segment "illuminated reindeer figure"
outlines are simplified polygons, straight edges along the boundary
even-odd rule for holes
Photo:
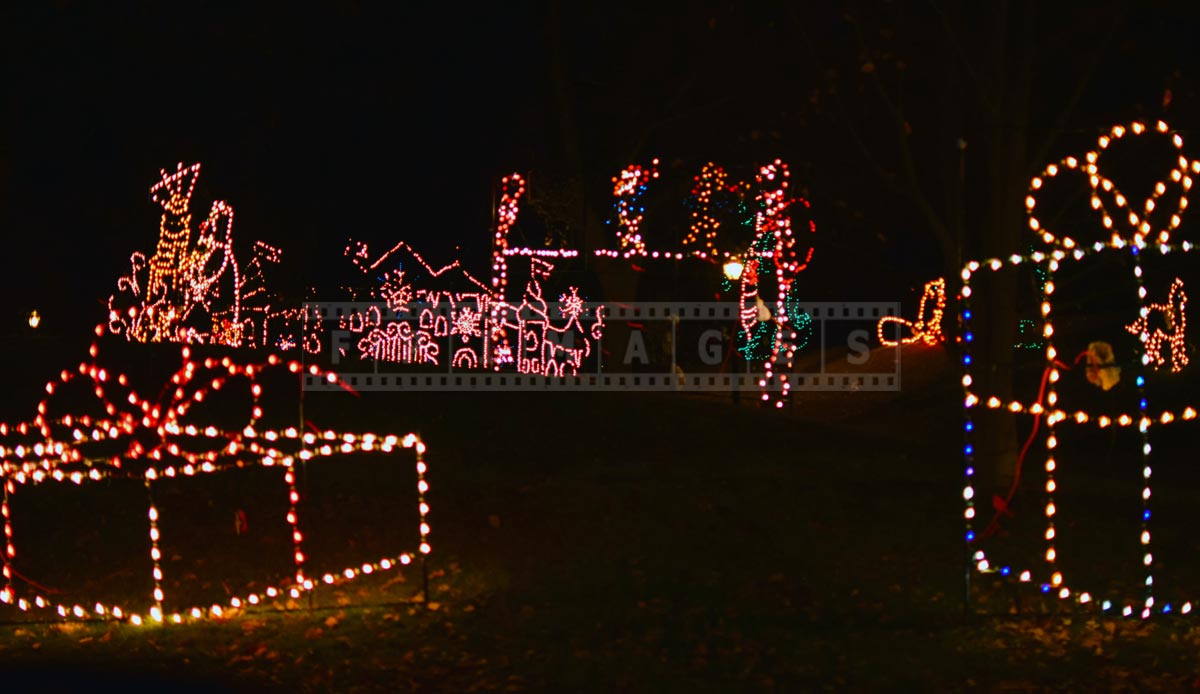
[[[252,272],[244,273],[235,259],[232,237],[233,207],[223,201],[213,202],[207,219],[200,224],[194,245],[192,239],[190,203],[200,169],[200,163],[185,167],[181,162],[173,174],[161,169],[160,179],[150,190],[151,198],[162,207],[159,236],[154,253],[148,260],[140,251],[131,254],[131,274],[118,279],[117,292],[109,297],[109,330],[131,341],[152,342],[214,343],[234,347],[246,345],[247,335],[260,346],[266,345],[265,329],[270,308],[261,302],[266,297],[261,275],[263,261],[278,262],[279,251],[260,242],[256,246]],[[261,326],[257,332],[244,318],[252,312]],[[243,299],[258,296],[257,304],[247,312]]]
[[[1145,355],[1147,363],[1153,363],[1156,368],[1166,363],[1161,351],[1164,343],[1169,344],[1171,352],[1171,372],[1178,372],[1188,364],[1185,340],[1186,316],[1185,312],[1187,297],[1183,289],[1183,281],[1177,277],[1172,284],[1165,304],[1151,303],[1142,309],[1140,317],[1126,328],[1132,334],[1141,336],[1145,344]],[[1157,327],[1150,331],[1150,317],[1156,312],[1162,315],[1168,333]]]

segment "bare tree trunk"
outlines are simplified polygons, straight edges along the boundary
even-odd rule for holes
[[[994,92],[989,117],[988,196],[985,232],[981,249],[986,258],[1004,258],[1021,251],[1024,228],[1021,204],[1027,173],[1029,105],[1032,83],[1032,9],[1019,3],[997,3],[990,25],[989,66]],[[976,313],[986,330],[980,349],[981,365],[986,365],[980,391],[1007,402],[1013,399],[1014,365],[1014,346],[1017,323],[1017,273],[1007,268],[988,277],[987,290],[975,298]],[[990,470],[980,466],[985,478],[990,471],[997,493],[1005,490],[1012,482],[1016,470],[1018,443],[1015,415],[1001,409],[984,418],[986,426],[981,429],[979,455],[990,464]]]
[[[547,26],[550,45],[550,77],[553,88],[555,109],[558,117],[558,133],[570,188],[570,198],[578,203],[574,217],[572,242],[582,245],[583,262],[597,274],[607,300],[632,300],[636,298],[637,275],[628,268],[629,263],[615,263],[608,259],[593,256],[593,250],[614,246],[614,238],[606,238],[601,218],[591,207],[585,184],[588,177],[580,145],[581,139],[576,122],[570,83],[567,76],[569,59],[562,41],[560,0],[551,0]]]

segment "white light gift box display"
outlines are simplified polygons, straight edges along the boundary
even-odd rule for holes
[[[110,372],[98,362],[98,344],[92,342],[90,358],[45,385],[46,396],[32,421],[0,426],[0,481],[3,485],[2,512],[5,536],[0,601],[22,611],[44,610],[68,619],[118,619],[133,623],[175,623],[227,615],[240,609],[296,598],[317,588],[422,561],[430,553],[425,448],[418,435],[301,430],[293,426],[275,429],[264,426],[265,384],[273,375],[288,381],[306,374],[338,384],[337,374],[271,355],[261,363],[247,363],[230,358],[201,358],[188,347],[182,347],[182,364],[152,397],[137,393],[126,375]],[[286,500],[292,570],[288,580],[205,605],[170,605],[163,549],[163,505],[156,500],[156,487],[166,481],[229,473],[246,467],[279,470],[279,495]],[[13,502],[27,487],[46,484],[79,485],[82,491],[104,481],[133,480],[145,485],[145,536],[121,539],[146,546],[153,586],[145,604],[116,604],[100,595],[69,603],[19,574],[15,566],[25,536],[35,543],[37,531],[21,527],[13,512]],[[417,547],[312,576],[305,541],[305,496],[296,474],[304,466],[337,456],[375,455],[411,461],[416,471],[416,503],[411,519],[419,537]],[[205,401],[239,385],[247,385],[250,419],[241,429],[198,425],[188,416]],[[51,414],[56,392],[80,385],[92,394],[91,414]],[[75,554],[64,549],[60,562],[71,563]],[[104,326],[96,326],[97,338],[104,333]]]
[[[1169,485],[1190,470],[1173,441],[1196,416],[1196,406],[1178,386],[1187,376],[1186,292],[1200,282],[1190,242],[1177,238],[1192,182],[1200,166],[1183,155],[1183,138],[1162,122],[1116,126],[1099,138],[1095,149],[1050,165],[1031,180],[1025,202],[1030,230],[1036,235],[1035,250],[1027,254],[969,262],[961,271],[965,483],[962,489],[968,553],[972,571],[1009,576],[1059,598],[1130,616],[1193,611],[1185,589],[1167,588],[1155,577],[1171,559],[1156,550],[1157,535],[1180,534],[1156,516],[1154,482]],[[987,340],[977,332],[988,306],[977,301],[982,280],[1031,267],[1040,291],[1035,323],[1040,337],[1040,380],[1017,388],[1010,399],[981,389],[977,381],[993,365],[980,358]],[[997,452],[978,448],[985,440],[979,426],[987,410],[1011,412],[1024,426],[1023,476],[1038,479],[1022,489],[1040,489],[1042,501],[1023,505],[1020,513],[1038,516],[1036,563],[1011,565],[1011,557],[990,551],[988,534],[1006,509],[992,510],[991,489],[980,488],[977,466],[987,464]],[[1105,455],[1117,460],[1112,483],[1129,492],[1108,508],[1092,509],[1093,542],[1106,543],[1113,561],[1085,562],[1093,571],[1076,568],[1068,539],[1082,537],[1088,523],[1071,485],[1083,469],[1104,472]],[[1143,199],[1133,200],[1118,185],[1106,155],[1122,140],[1156,148],[1169,162]],[[1043,217],[1050,190],[1064,180],[1085,182],[1085,212]],[[1113,577],[1094,570],[1097,565],[1124,572],[1126,580],[1111,588]],[[1119,526],[1118,517],[1126,523],[1112,538],[1106,533]]]

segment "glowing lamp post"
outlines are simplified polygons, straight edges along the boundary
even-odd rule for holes
[[[39,313],[35,310],[29,314],[28,319],[28,324],[31,329],[35,329],[38,328],[41,319]]]
[[[723,265],[723,271],[726,278],[731,281],[735,281],[739,280],[743,271],[743,265],[741,261],[735,258],[732,258]]]

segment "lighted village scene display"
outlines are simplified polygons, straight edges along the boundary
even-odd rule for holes
[[[1188,12],[1169,4],[1135,20],[1121,7],[1069,19],[1057,7],[845,5],[758,15],[733,8],[600,13],[556,4],[476,11],[417,9],[403,22],[363,8],[309,14],[303,42],[197,17],[195,39],[179,43],[132,21],[86,66],[44,51],[84,41],[66,9],[27,10],[30,35],[13,46],[36,63],[13,92],[28,96],[0,200],[11,239],[5,361],[9,382],[0,417],[0,682],[16,691],[128,686],[299,691],[1185,691],[1200,682],[1200,542],[1194,530],[1200,483],[1195,457],[1200,381],[1187,296],[1200,285],[1190,191],[1200,177]],[[197,46],[185,62],[150,64],[147,93],[121,105],[97,86],[175,45]],[[222,75],[200,100],[179,99],[193,67]],[[1087,48],[1054,60],[1042,42]],[[678,37],[650,30],[670,18]],[[754,54],[753,70],[727,57]]]

